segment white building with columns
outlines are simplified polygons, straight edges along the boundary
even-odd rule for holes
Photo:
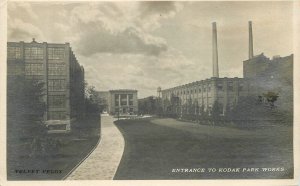
[[[121,89],[117,90],[111,90],[109,91],[108,102],[108,110],[109,114],[114,115],[120,114],[121,115],[136,115],[138,112],[138,103],[137,90],[125,89]]]

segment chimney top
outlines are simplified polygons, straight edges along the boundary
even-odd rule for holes
[[[218,55],[217,38],[217,31],[216,22],[213,22],[212,25],[212,54],[213,70],[213,77],[217,77],[218,79],[219,75],[218,60]]]
[[[252,21],[250,21],[248,22],[249,28],[249,52],[248,50],[249,54],[249,59],[252,59],[254,55],[253,54],[253,41],[252,26]]]

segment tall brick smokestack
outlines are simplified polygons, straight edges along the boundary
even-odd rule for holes
[[[253,42],[252,27],[252,21],[250,21],[248,22],[249,26],[249,59],[253,58]]]
[[[213,22],[212,24],[213,30],[212,39],[213,55],[212,53],[213,61],[213,77],[219,77],[218,60],[218,55],[217,38],[217,33],[216,22]]]

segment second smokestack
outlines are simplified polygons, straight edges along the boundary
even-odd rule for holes
[[[249,28],[249,59],[253,58],[253,41],[252,26],[252,21],[250,21],[248,22]]]
[[[218,60],[218,55],[217,38],[217,33],[216,22],[213,22],[212,25],[213,29],[212,38],[213,55],[212,53],[213,61],[213,77],[217,77],[217,78],[219,77]]]

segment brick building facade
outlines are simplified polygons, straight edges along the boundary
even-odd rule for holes
[[[199,108],[202,108],[209,113],[210,113],[214,103],[218,102],[222,110],[220,114],[225,114],[228,108],[232,108],[234,104],[238,101],[239,97],[244,96],[249,96],[251,88],[251,84],[246,79],[240,78],[220,78],[212,77],[212,78],[183,85],[168,89],[162,90],[162,96],[163,110],[166,112],[170,111],[170,109],[176,109],[170,112],[181,114],[183,113],[188,114],[196,114],[201,112]],[[189,109],[192,107],[194,109]]]
[[[285,56],[286,57],[275,56],[271,59],[267,57],[263,53],[254,57],[253,58],[243,61],[243,68],[244,78],[251,82],[255,88],[253,90],[254,95],[260,95],[266,92],[270,91],[278,93],[279,97],[277,102],[279,107],[284,110],[292,111],[293,105],[293,55]]]
[[[7,42],[7,76],[8,78],[19,75],[23,76],[27,79],[36,79],[46,83],[44,88],[45,92],[44,101],[46,105],[46,111],[44,115],[44,120],[50,131],[71,131],[71,123],[77,118],[83,117],[84,109],[84,69],[78,62],[69,43],[62,44],[48,43],[45,42],[39,43],[34,40],[30,43],[22,42]]]

